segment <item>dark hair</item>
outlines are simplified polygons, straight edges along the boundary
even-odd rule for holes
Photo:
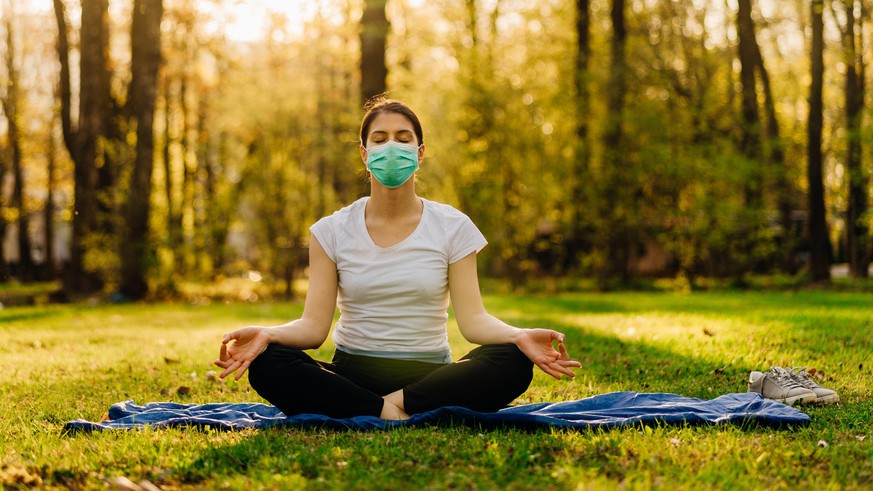
[[[362,146],[365,146],[371,123],[379,115],[385,113],[395,113],[403,115],[412,123],[414,132],[418,140],[419,145],[423,144],[423,132],[421,124],[415,113],[407,106],[401,102],[394,100],[385,98],[383,94],[372,98],[365,104],[366,113],[363,118],[360,130],[360,141]]]

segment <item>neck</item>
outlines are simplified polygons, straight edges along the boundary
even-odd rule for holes
[[[370,199],[367,206],[368,215],[373,216],[387,218],[395,217],[420,212],[421,202],[419,198],[415,193],[413,183],[410,182],[398,188],[394,189],[389,189],[378,185],[372,186]]]

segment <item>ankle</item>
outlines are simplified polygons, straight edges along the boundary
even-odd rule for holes
[[[411,418],[407,413],[387,399],[383,398],[384,401],[382,410],[380,416],[380,418],[388,420],[403,420]]]

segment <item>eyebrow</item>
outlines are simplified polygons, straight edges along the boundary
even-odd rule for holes
[[[383,134],[387,135],[388,133],[387,131],[381,130],[375,130],[371,132],[370,136],[377,134]],[[404,129],[405,130],[400,130],[395,133],[399,134],[406,133],[410,134],[414,133],[410,130]]]

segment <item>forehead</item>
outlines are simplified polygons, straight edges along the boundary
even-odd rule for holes
[[[414,133],[414,128],[412,122],[405,116],[399,113],[387,112],[377,115],[373,120],[369,129],[370,134],[377,132],[396,133],[402,131],[409,131]]]

